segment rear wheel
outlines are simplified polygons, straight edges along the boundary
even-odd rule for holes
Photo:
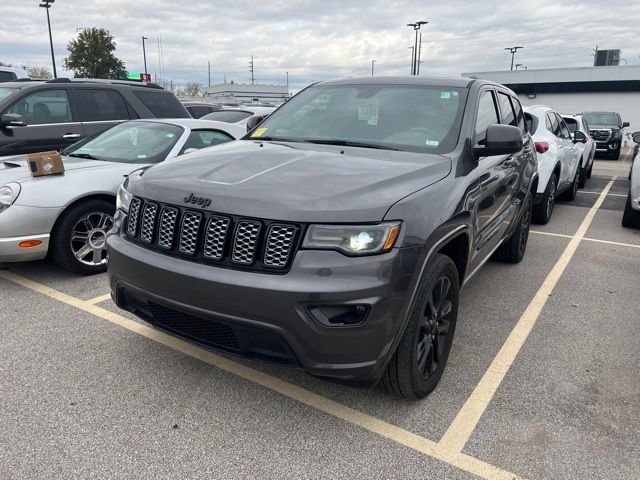
[[[520,221],[516,229],[511,236],[495,253],[495,259],[509,263],[519,263],[523,258],[525,253],[528,240],[532,210],[532,199],[531,194],[527,194]]]
[[[104,272],[107,265],[106,242],[106,233],[113,225],[113,217],[115,210],[115,205],[105,200],[94,199],[72,206],[66,211],[53,232],[51,255],[55,263],[66,270],[86,275]]]
[[[539,204],[534,206],[532,218],[535,223],[542,224],[547,224],[551,217],[554,208],[557,185],[557,178],[554,172],[549,180],[541,201]]]
[[[631,197],[630,193],[628,194],[622,221],[622,226],[630,228],[640,228],[640,211],[634,210],[631,205]]]
[[[455,265],[449,257],[437,253],[429,262],[423,275],[411,309],[408,323],[396,351],[389,363],[381,380],[382,387],[399,397],[412,400],[424,398],[436,387],[443,373],[451,348],[457,320],[459,289],[458,273]]]

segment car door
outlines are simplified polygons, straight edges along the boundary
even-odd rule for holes
[[[559,137],[564,147],[564,151],[563,160],[564,164],[561,175],[561,184],[567,185],[573,182],[578,164],[580,154],[579,149],[573,140],[572,136],[563,118],[556,113],[557,120],[559,125]]]
[[[76,115],[74,106],[71,101],[68,89],[64,88],[48,88],[30,92],[17,100],[1,114],[9,113],[21,115],[26,126],[4,128],[2,133],[5,137],[0,147],[0,156],[4,155],[23,154],[61,149],[75,142],[84,136],[84,130]]]
[[[479,157],[474,173],[475,177],[473,209],[475,209],[475,243],[476,257],[471,263],[478,264],[488,255],[492,252],[501,240],[508,223],[517,210],[513,204],[513,192],[517,161],[510,155]],[[512,120],[513,110],[507,96],[504,100],[493,88],[485,88],[479,95],[474,135],[474,142],[476,146],[483,146],[486,138],[486,131],[490,125],[503,122],[509,124]],[[498,101],[505,102],[504,113],[501,117]]]
[[[104,88],[90,88],[74,87],[72,91],[77,107],[78,113],[84,129],[85,135],[89,136],[105,130],[123,121],[129,120],[131,116],[124,99],[117,91]]]

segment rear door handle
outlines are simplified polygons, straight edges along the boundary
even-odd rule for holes
[[[69,139],[78,138],[82,135],[75,133],[71,133],[67,134],[66,134],[61,138],[65,139]]]

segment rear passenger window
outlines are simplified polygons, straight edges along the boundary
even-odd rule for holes
[[[163,91],[147,91],[135,90],[133,93],[145,106],[155,118],[189,118],[190,116],[184,107],[173,94]]]
[[[515,115],[510,99],[508,95],[502,93],[498,93],[498,96],[502,118],[502,124],[508,125],[517,126]]]
[[[490,91],[485,91],[480,94],[475,130],[475,144],[480,145],[484,145],[486,141],[486,133],[489,126],[499,123],[499,120],[493,93]]]
[[[87,89],[78,89],[75,91],[80,115],[80,120],[83,122],[97,121],[126,120],[131,119],[123,99],[117,92],[109,90]]]

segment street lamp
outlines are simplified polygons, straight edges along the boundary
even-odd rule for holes
[[[377,60],[373,59],[371,65],[371,76],[374,76],[374,65],[376,61]]]
[[[57,74],[55,60],[53,44],[52,37],[50,21],[49,10],[55,1],[56,0],[42,0],[42,3],[39,4],[39,7],[46,9],[48,28],[50,43],[51,54],[53,70],[53,75],[54,79],[57,78]]]
[[[418,41],[418,31],[422,26],[429,23],[426,21],[420,21],[408,24],[406,25],[414,28],[415,34],[415,41],[414,48],[412,56],[412,68],[411,75],[417,75],[417,63]]]
[[[144,65],[145,81],[148,81],[147,72],[146,52],[145,44],[145,40],[148,40],[148,38],[144,36],[141,37],[142,39],[143,53]]]
[[[520,49],[525,48],[521,46],[515,46],[513,47],[508,47],[504,48],[505,50],[510,51],[511,55],[511,71],[513,71],[514,67],[514,61],[515,53]]]

